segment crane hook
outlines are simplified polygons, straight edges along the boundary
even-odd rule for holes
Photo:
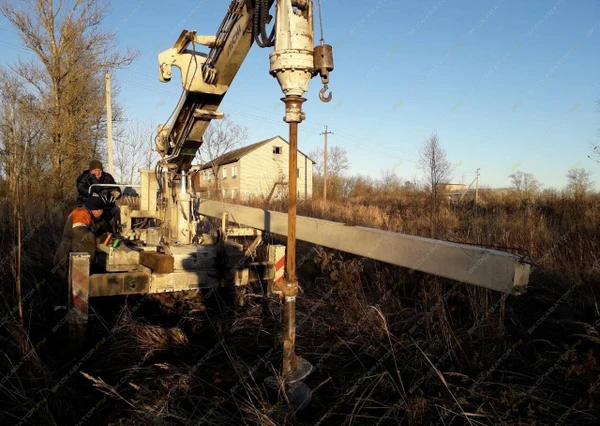
[[[325,96],[325,92],[328,90],[328,86],[329,85],[325,84],[319,93],[319,97],[321,101],[327,103],[331,101],[332,99],[332,95],[331,91],[327,96]]]

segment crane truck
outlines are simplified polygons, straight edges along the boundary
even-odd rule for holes
[[[516,295],[525,292],[531,266],[520,256],[486,248],[418,237],[296,216],[296,179],[289,179],[289,204],[287,214],[199,198],[190,184],[199,167],[192,164],[209,123],[225,116],[218,108],[254,42],[263,48],[272,47],[269,72],[281,86],[285,108],[284,122],[289,123],[290,175],[295,177],[298,127],[305,117],[302,107],[311,78],[320,75],[323,86],[319,93],[320,100],[327,102],[332,98],[328,92],[329,74],[333,69],[332,47],[322,41],[314,47],[313,4],[311,0],[232,0],[215,35],[205,36],[184,29],[171,47],[158,55],[160,81],[167,82],[173,78],[173,66],[180,69],[183,93],[170,122],[158,127],[156,148],[161,157],[154,170],[140,170],[139,202],[134,206],[121,206],[122,244],[115,246],[109,243],[98,244],[94,260],[87,253],[71,253],[69,260],[69,325],[80,332],[88,322],[88,303],[90,298],[115,295],[167,293],[201,289],[211,291],[220,286],[239,287],[258,281],[267,283],[269,293],[280,295],[284,303],[284,323],[282,376],[288,386],[300,382],[312,369],[310,363],[295,354],[295,304],[299,286],[295,273],[296,239],[466,283]],[[263,231],[288,237],[286,245],[268,245],[263,259],[255,258],[256,248],[263,243]],[[201,224],[207,217],[221,220],[218,232],[204,233]],[[273,29],[269,32],[266,27],[272,19],[269,12],[276,1]],[[248,238],[248,244],[242,244],[230,237]],[[201,45],[207,52],[198,51]]]

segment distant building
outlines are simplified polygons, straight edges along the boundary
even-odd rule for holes
[[[444,194],[458,192],[463,192],[466,190],[467,186],[463,184],[453,183],[441,183],[437,185],[437,187],[439,192]]]
[[[467,185],[463,184],[455,183],[442,183],[437,185],[438,192],[440,196],[449,200],[453,201],[457,201],[465,197],[468,199],[474,198],[474,188],[468,189]]]
[[[464,201],[474,200],[477,191],[474,185],[469,186],[462,184],[449,183],[445,184],[438,184],[439,195],[454,202],[463,200]],[[480,198],[495,195],[499,195],[504,196],[514,191],[509,188],[498,188],[480,187],[478,190],[478,195]]]
[[[224,199],[230,199],[258,197],[266,197],[277,198],[287,195],[288,187],[289,157],[289,143],[279,135],[269,139],[231,151],[214,160],[219,166],[219,186]],[[312,195],[312,172],[314,161],[298,150],[298,165],[296,174],[298,195],[299,199],[310,199]],[[202,165],[196,182],[200,192],[206,192],[209,197],[215,190],[215,176],[213,176],[212,166],[213,161]]]

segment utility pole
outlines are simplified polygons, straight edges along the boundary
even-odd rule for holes
[[[113,165],[112,139],[112,121],[111,98],[111,80],[110,73],[106,73],[105,77],[106,79],[106,99],[107,121],[107,140],[108,160],[108,164],[109,172],[112,176],[114,174]]]
[[[475,198],[475,202],[477,205],[478,199],[479,184],[480,168],[477,168],[476,173],[476,181]]]
[[[326,126],[325,125],[325,130],[320,134],[325,136],[324,137],[324,155],[323,188],[323,200],[326,201],[327,197],[327,142],[328,134],[333,134],[333,132],[328,131],[328,127]]]

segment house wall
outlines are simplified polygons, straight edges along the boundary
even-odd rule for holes
[[[239,198],[240,194],[240,185],[241,181],[240,176],[240,159],[238,161],[221,166],[219,171],[221,188],[222,195],[224,199],[234,199]],[[235,175],[233,172],[235,168]]]
[[[240,161],[238,161],[220,166],[219,172],[220,188],[222,195],[224,199],[234,199],[240,197]],[[215,178],[212,174],[212,169],[208,169],[199,172],[199,176],[198,180],[199,184],[200,192],[208,190],[207,196],[214,195],[215,187]],[[236,172],[234,176],[233,172],[236,167]]]
[[[219,174],[220,184],[222,194],[224,199],[232,199],[240,197],[247,198],[254,196],[264,197],[270,193],[277,182],[284,182],[286,185],[277,185],[273,197],[277,197],[281,190],[283,195],[287,195],[287,189],[289,162],[289,144],[280,137],[276,137],[242,157],[238,161],[220,166]],[[312,172],[313,164],[311,160],[302,153],[298,151],[298,163],[299,175],[297,179],[298,197],[302,199],[312,199]],[[215,186],[215,179],[211,170],[207,169],[199,172],[197,180],[198,191],[206,196],[214,196]],[[279,155],[273,152],[274,147],[280,147]],[[234,165],[237,169],[236,176],[231,175]]]
[[[240,196],[247,198],[253,196],[267,196],[273,189],[277,182],[283,182],[287,184],[288,180],[289,158],[289,145],[282,139],[277,137],[262,146],[247,154],[239,160],[240,186]],[[298,151],[298,165],[300,177],[296,177],[299,195],[299,199],[312,198],[312,161]],[[272,197],[277,197],[279,192],[287,195],[287,186],[278,185]],[[279,147],[280,153],[274,153],[274,147]]]

